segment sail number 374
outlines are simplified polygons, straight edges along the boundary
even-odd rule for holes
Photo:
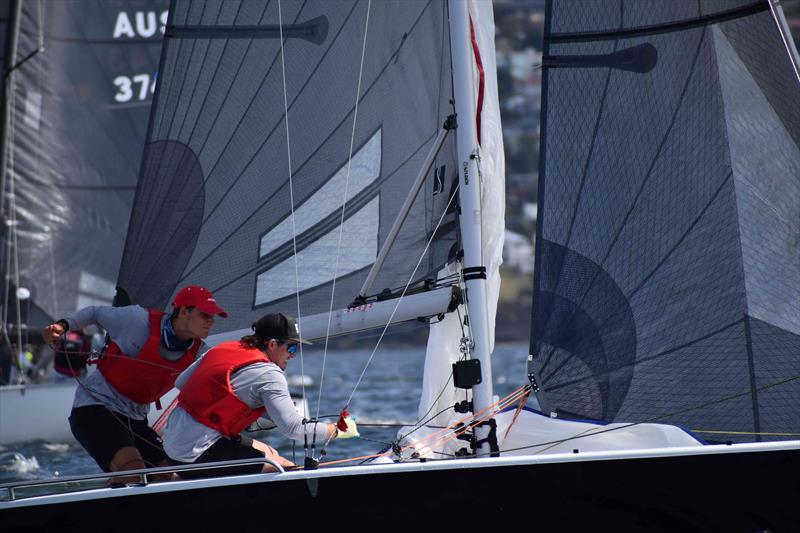
[[[144,101],[154,93],[156,80],[155,76],[146,73],[130,76],[117,76],[113,82],[118,90],[114,96],[115,102],[123,103],[133,101]]]

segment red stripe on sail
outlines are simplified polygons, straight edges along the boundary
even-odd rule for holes
[[[481,144],[481,118],[484,95],[484,72],[479,49],[476,39],[472,20],[470,15],[470,30],[472,47],[479,74],[478,96],[476,114],[476,119],[477,137],[479,145]]]

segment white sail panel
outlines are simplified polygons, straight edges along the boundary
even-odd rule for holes
[[[302,250],[298,252],[297,259],[293,256],[257,276],[257,282],[255,306],[262,306],[294,294],[332,281],[335,276],[345,276],[368,266],[374,262],[377,254],[378,240],[377,228],[379,223],[379,199],[375,198],[345,222],[341,228],[337,227]],[[338,274],[335,269],[335,263],[330,259],[335,257],[340,254]],[[299,265],[300,277],[296,277],[296,260]]]
[[[379,178],[380,174],[381,148],[381,137],[380,130],[354,155],[351,162],[343,167],[326,183],[301,205],[294,210],[294,215],[285,219],[261,238],[260,259],[291,239],[293,231],[300,234],[310,229],[327,217],[338,212],[341,204],[336,201],[341,198],[343,202],[350,201]]]

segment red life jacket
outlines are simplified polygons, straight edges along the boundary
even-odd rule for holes
[[[264,407],[253,409],[236,396],[231,385],[230,378],[234,372],[248,365],[259,362],[270,362],[269,358],[260,350],[255,348],[249,349],[242,346],[239,341],[223,342],[207,352],[178,395],[178,404],[197,421],[229,437],[236,436],[267,411]]]
[[[108,382],[120,393],[139,404],[146,404],[156,401],[173,388],[177,376],[194,362],[202,342],[200,339],[196,339],[180,359],[173,361],[163,358],[160,353],[161,337],[161,324],[164,312],[149,310],[150,334],[144,346],[136,357],[127,357],[115,342],[110,341],[105,353],[97,365],[99,370]]]

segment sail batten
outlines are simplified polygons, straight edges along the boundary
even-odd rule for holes
[[[613,40],[653,35],[680,31],[707,26],[748,16],[769,10],[769,5],[765,2],[759,0],[743,6],[724,11],[720,11],[705,15],[700,14],[696,17],[659,24],[621,29],[601,31],[591,31],[571,33],[549,33],[544,36],[547,41],[553,43],[579,42]]]

